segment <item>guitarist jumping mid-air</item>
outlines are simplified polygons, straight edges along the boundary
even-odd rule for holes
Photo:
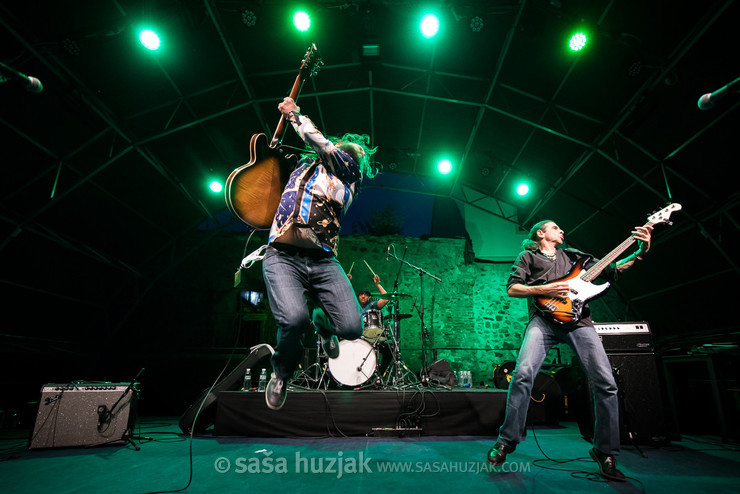
[[[288,381],[293,375],[303,354],[301,339],[312,322],[305,296],[309,295],[328,318],[325,324],[318,329],[322,347],[330,358],[337,358],[339,350],[337,335],[350,340],[359,338],[363,332],[360,308],[349,280],[335,256],[342,217],[358,192],[362,179],[377,174],[370,158],[377,149],[368,147],[369,137],[365,135],[347,134],[335,141],[328,139],[318,131],[310,119],[302,114],[292,98],[286,98],[277,106],[280,112],[316,155],[303,158],[291,173],[283,190],[269,234],[269,243],[263,259],[263,274],[267,289],[270,306],[278,327],[277,345],[272,358],[273,373],[266,390],[266,402],[271,409],[281,409],[286,398]]]
[[[554,221],[546,220],[535,224],[523,244],[523,250],[513,265],[507,285],[507,292],[510,297],[531,298],[529,321],[509,387],[505,420],[499,431],[498,441],[488,453],[487,461],[499,466],[524,438],[527,414],[533,383],[549,351],[555,344],[563,342],[571,346],[577,354],[586,373],[594,398],[595,425],[591,457],[598,463],[601,475],[608,480],[624,481],[624,476],[616,467],[616,458],[620,449],[619,412],[617,386],[612,373],[612,367],[591,319],[587,301],[598,296],[608,288],[609,284],[595,285],[590,282],[597,276],[615,281],[618,275],[642,260],[650,249],[653,225],[667,220],[671,211],[680,209],[680,205],[674,204],[650,217],[647,225],[636,227],[629,238],[601,260],[595,261],[590,269],[583,270],[592,257],[574,249],[561,249],[565,233]],[[612,262],[635,241],[639,245],[634,253],[616,262]]]

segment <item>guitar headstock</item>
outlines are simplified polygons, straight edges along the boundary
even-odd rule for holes
[[[305,77],[307,75],[311,77],[315,76],[324,64],[320,53],[315,44],[312,43],[303,58],[300,69],[301,74]]]
[[[654,213],[648,217],[648,222],[651,224],[666,223],[671,224],[669,219],[673,211],[677,211],[682,209],[681,205],[677,203],[673,203]]]

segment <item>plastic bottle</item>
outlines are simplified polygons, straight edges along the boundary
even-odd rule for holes
[[[252,383],[251,368],[248,367],[245,371],[245,373],[243,383],[241,390],[244,391],[250,391],[252,386]]]
[[[258,391],[262,392],[265,391],[267,379],[266,370],[267,369],[263,368],[260,373]]]

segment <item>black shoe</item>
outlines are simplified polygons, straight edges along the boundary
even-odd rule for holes
[[[499,465],[503,464],[506,460],[506,455],[515,451],[515,446],[509,446],[501,442],[497,442],[494,447],[490,449],[487,455],[487,460],[490,464],[495,465]]]
[[[321,344],[322,350],[326,353],[329,358],[334,359],[339,356],[339,343],[337,335],[333,335],[326,337],[322,335],[319,335],[321,339]]]
[[[276,375],[272,372],[271,378],[266,388],[265,395],[267,406],[275,411],[283,407],[287,394],[287,385],[285,381],[276,377]]]
[[[591,457],[598,463],[601,475],[608,480],[623,482],[625,481],[625,477],[623,473],[616,468],[616,460],[614,456],[604,454],[594,448],[589,451]]]

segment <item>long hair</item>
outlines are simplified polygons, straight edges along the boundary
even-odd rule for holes
[[[356,160],[359,165],[361,173],[363,177],[372,178],[377,175],[379,171],[379,167],[376,162],[372,160],[372,156],[377,151],[377,147],[369,147],[370,138],[367,134],[357,135],[359,134],[346,133],[339,139],[330,139],[335,143],[336,147],[348,153]],[[354,148],[348,145],[349,143],[356,144],[362,147],[365,152],[364,156],[358,156]]]
[[[528,250],[533,251],[540,247],[537,242],[537,232],[541,230],[544,226],[544,225],[554,221],[546,219],[539,222],[532,226],[529,232],[528,238],[522,241],[522,250]]]

